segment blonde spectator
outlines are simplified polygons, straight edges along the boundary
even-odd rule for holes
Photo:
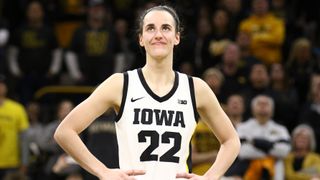
[[[300,124],[293,130],[292,137],[292,150],[286,158],[285,161],[285,176],[287,180],[314,180],[320,178],[320,156],[316,153],[314,151],[316,147],[316,144],[314,132],[311,127],[305,124]]]

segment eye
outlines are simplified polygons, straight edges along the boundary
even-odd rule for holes
[[[169,26],[163,26],[162,29],[164,31],[170,31],[171,29],[171,27]]]
[[[154,31],[155,30],[154,26],[147,26],[146,29],[146,31]]]

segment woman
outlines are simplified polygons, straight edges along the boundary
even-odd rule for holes
[[[320,155],[314,152],[316,145],[315,139],[314,132],[310,126],[305,124],[300,124],[293,130],[292,135],[292,151],[285,160],[285,172],[287,180],[318,180],[320,177]]]
[[[215,96],[205,82],[197,78],[192,78],[172,70],[174,46],[179,44],[181,28],[179,19],[175,11],[167,6],[156,6],[145,11],[142,15],[139,23],[139,44],[146,50],[146,63],[143,68],[119,74],[114,74],[105,81],[93,92],[91,96],[80,104],[67,116],[56,130],[55,139],[83,168],[101,179],[173,179],[177,178],[200,179],[219,179],[231,164],[239,152],[240,144],[237,134],[228,118],[220,106]],[[91,154],[78,136],[91,122],[109,108],[113,108],[117,111],[116,127],[119,149],[119,157],[120,169],[109,169]],[[214,132],[221,144],[221,148],[215,162],[205,175],[199,176],[188,172],[189,146],[192,134],[195,128],[198,114],[204,119],[208,119],[207,123]]]

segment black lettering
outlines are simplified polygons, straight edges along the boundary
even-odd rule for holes
[[[140,109],[134,109],[134,119],[133,124],[139,124],[139,117]]]
[[[178,111],[177,110],[175,118],[175,122],[174,122],[173,126],[179,126],[179,123],[181,127],[185,128],[185,125],[183,113],[184,112]]]
[[[154,112],[155,112],[156,124],[159,125],[163,125],[163,123],[164,121],[166,126],[171,126],[172,124],[172,122],[174,111],[169,110],[167,114],[167,111],[165,110],[161,110],[155,109]],[[160,110],[161,112],[161,117],[160,114]],[[168,113],[169,117],[167,115]]]
[[[152,109],[144,109],[142,110],[141,123],[144,124],[152,124],[153,120],[153,113]]]

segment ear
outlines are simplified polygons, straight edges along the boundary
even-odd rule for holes
[[[176,33],[175,38],[175,40],[174,45],[178,45],[180,42],[180,33]]]
[[[142,36],[140,34],[139,36],[139,43],[141,47],[144,47],[144,44],[142,40]]]

